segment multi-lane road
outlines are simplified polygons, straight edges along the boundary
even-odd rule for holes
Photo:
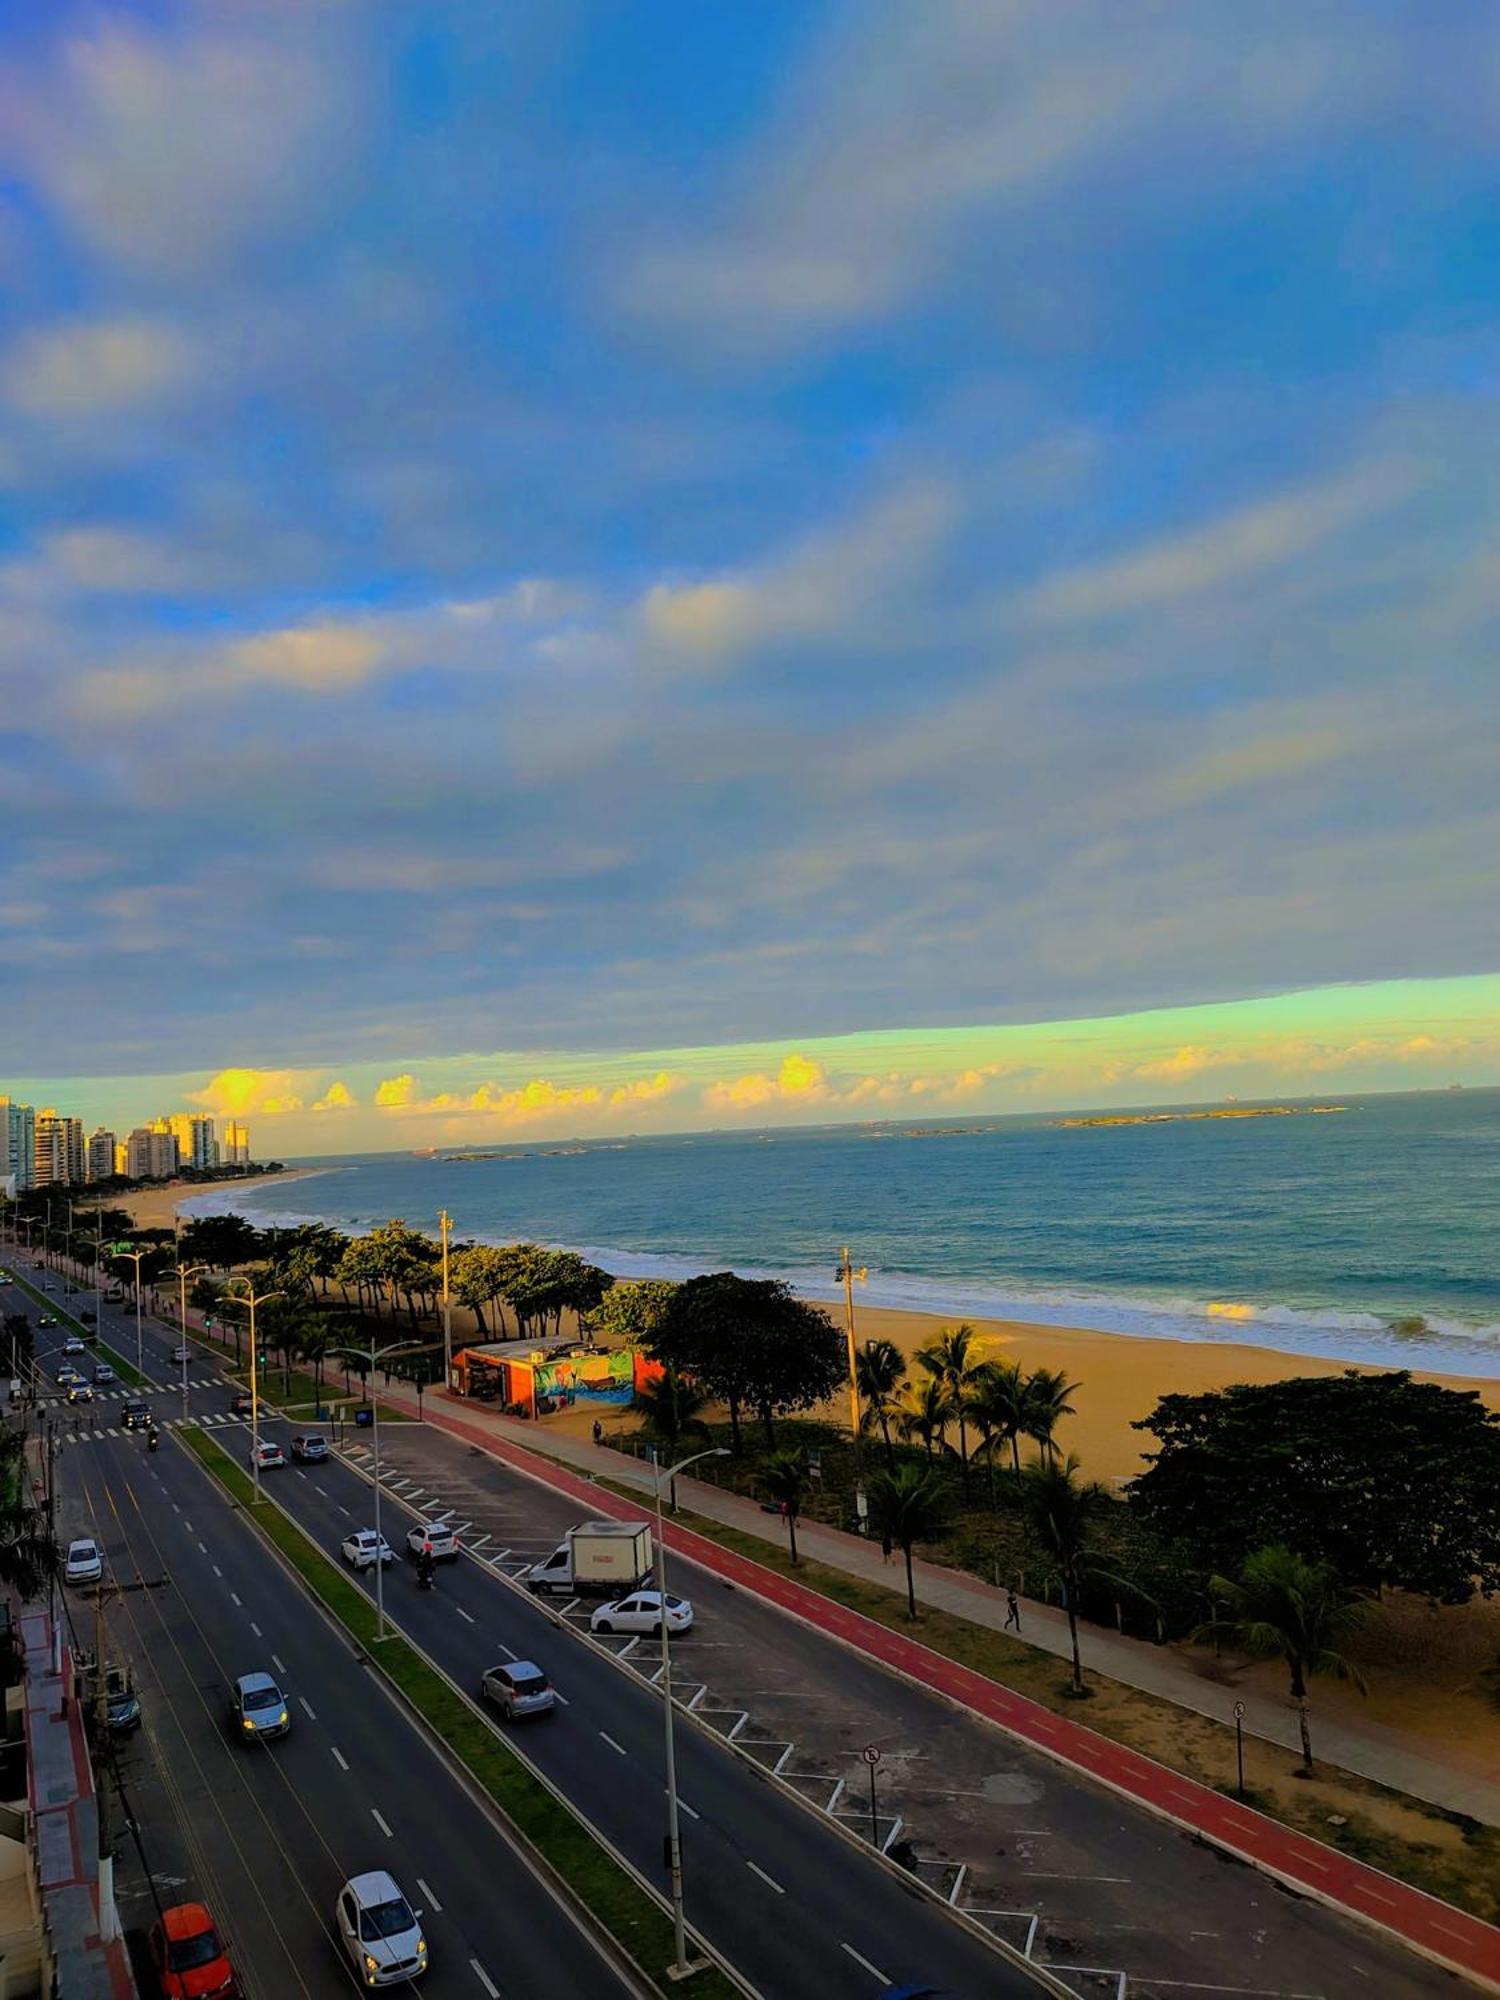
[[[699,1627],[680,1651],[684,1686],[700,1679],[794,1731],[799,1707],[850,1752],[871,1735],[959,1795],[980,1800],[969,1812],[1007,1911],[1056,1964],[1092,1969],[1062,1976],[1088,1994],[1127,1971],[1130,1994],[1180,2000],[1213,1993],[1328,1997],[1364,1990],[1412,2000],[1450,1984],[1444,1975],[1336,1914],[1291,1897],[976,1721],[704,1573],[683,1569],[675,1580],[696,1599]],[[1030,1980],[716,1740],[687,1725],[679,1731],[679,1774],[686,1811],[688,1894],[694,1924],[767,1998],[815,1991],[872,2000],[883,1980],[929,1980],[956,1994],[1030,1993]],[[538,1659],[567,1699],[557,1723],[526,1728],[523,1747],[586,1816],[646,1874],[661,1875],[660,1697],[648,1684],[507,1584],[486,1561],[464,1561],[429,1596],[415,1592],[404,1564],[387,1577],[387,1603],[407,1631],[465,1687],[510,1653]],[[490,1558],[521,1542],[540,1550],[576,1517],[576,1505],[425,1425],[389,1429],[386,1533],[397,1544],[411,1514],[456,1511]],[[349,1459],[268,1475],[269,1490],[330,1554],[351,1526],[371,1524],[369,1469]],[[159,1479],[169,1515],[199,1493],[196,1542],[227,1572],[219,1539],[250,1532],[222,1512],[200,1472],[169,1450],[148,1463],[98,1418],[83,1427],[93,1453],[115,1452]],[[222,1424],[229,1394],[215,1372],[192,1389],[193,1414],[238,1441]],[[148,1330],[146,1368],[175,1389],[171,1334]],[[104,1335],[133,1353],[134,1324],[123,1315]]]

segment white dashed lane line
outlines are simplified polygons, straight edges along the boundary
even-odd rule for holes
[[[316,1713],[311,1704],[305,1697],[298,1696],[298,1699],[305,1712],[310,1720],[316,1722]]]
[[[372,1817],[384,1835],[388,1838],[393,1837],[391,1828],[378,1809],[371,1808]]]
[[[499,1989],[490,1977],[481,1963],[476,1959],[470,1959],[471,1967],[490,2000],[499,2000]]]
[[[597,1733],[605,1743],[623,1757],[628,1755],[624,1748],[614,1739],[602,1730]]]
[[[277,1672],[284,1675],[287,1671],[284,1664],[277,1655],[273,1652],[270,1657]]]
[[[755,1862],[751,1860],[745,1864],[751,1871],[778,1895],[785,1895],[784,1887],[780,1884]]]
[[[250,1626],[253,1634],[258,1639],[263,1637],[262,1629],[256,1622],[252,1620]]]
[[[472,1624],[476,1623],[475,1617],[461,1606],[455,1605],[454,1608],[460,1616],[468,1622]]]
[[[419,1877],[416,1881],[416,1886],[423,1899],[425,1907],[435,1914],[442,1914],[442,1905],[425,1881]]]
[[[342,1754],[336,1746],[330,1746],[332,1755],[341,1768],[346,1772],[350,1769],[349,1764]]]
[[[237,1608],[243,1608],[242,1601],[237,1593],[232,1590],[230,1592],[231,1600]]]
[[[851,1945],[843,1941],[840,1948],[867,1971],[883,1988],[890,1984],[886,1974],[881,1971]]]

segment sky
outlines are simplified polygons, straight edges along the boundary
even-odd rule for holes
[[[153,1110],[157,1090],[244,1109],[299,1151],[340,1118],[351,1145],[540,1130],[864,1113],[896,1092],[991,1111],[1081,1098],[1321,1087],[1319,1061],[1371,1088],[1499,1077],[1500,857],[1500,456],[1494,449],[1500,331],[1500,15],[1462,0],[1165,0],[734,6],[352,0],[19,0],[0,53],[0,1089]],[[1088,1063],[1057,1053],[1090,1022]]]

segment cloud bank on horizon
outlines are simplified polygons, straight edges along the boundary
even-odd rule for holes
[[[1189,9],[909,0],[881,8],[614,8],[234,0],[36,1],[13,10],[0,83],[0,928],[6,1069],[41,1077],[117,1076],[268,1077],[251,1115],[366,1131],[557,1129],[1004,1102],[1062,1066],[997,1052],[1009,1027],[1399,978],[1439,981],[1496,965],[1500,456],[1496,455],[1500,16],[1384,0],[1207,0]],[[1234,1086],[1236,1050],[1278,1046],[1271,1005],[1229,1046],[1206,1031],[1100,1060],[1099,1088]],[[1360,1059],[1386,1080],[1462,1054],[1418,1011]],[[917,1032],[889,1063],[829,1038],[977,1022],[960,1054]],[[416,1061],[411,1050],[591,1050],[554,1063]]]

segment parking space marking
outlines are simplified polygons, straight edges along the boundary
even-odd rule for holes
[[[387,1838],[393,1838],[392,1829],[378,1810],[372,1807],[371,1812],[376,1824]]]
[[[442,1914],[442,1905],[423,1878],[417,1877],[416,1885],[424,1900],[425,1905],[432,1910],[434,1914]]]
[[[784,1887],[780,1884],[755,1862],[751,1860],[747,1860],[746,1866],[754,1873],[778,1895],[785,1895]]]
[[[341,1769],[347,1772],[350,1768],[347,1761],[336,1746],[330,1746],[331,1753]]]
[[[849,1943],[841,1941],[841,1949],[859,1964],[883,1987],[889,1986],[890,1982],[886,1975],[877,1968]]]

